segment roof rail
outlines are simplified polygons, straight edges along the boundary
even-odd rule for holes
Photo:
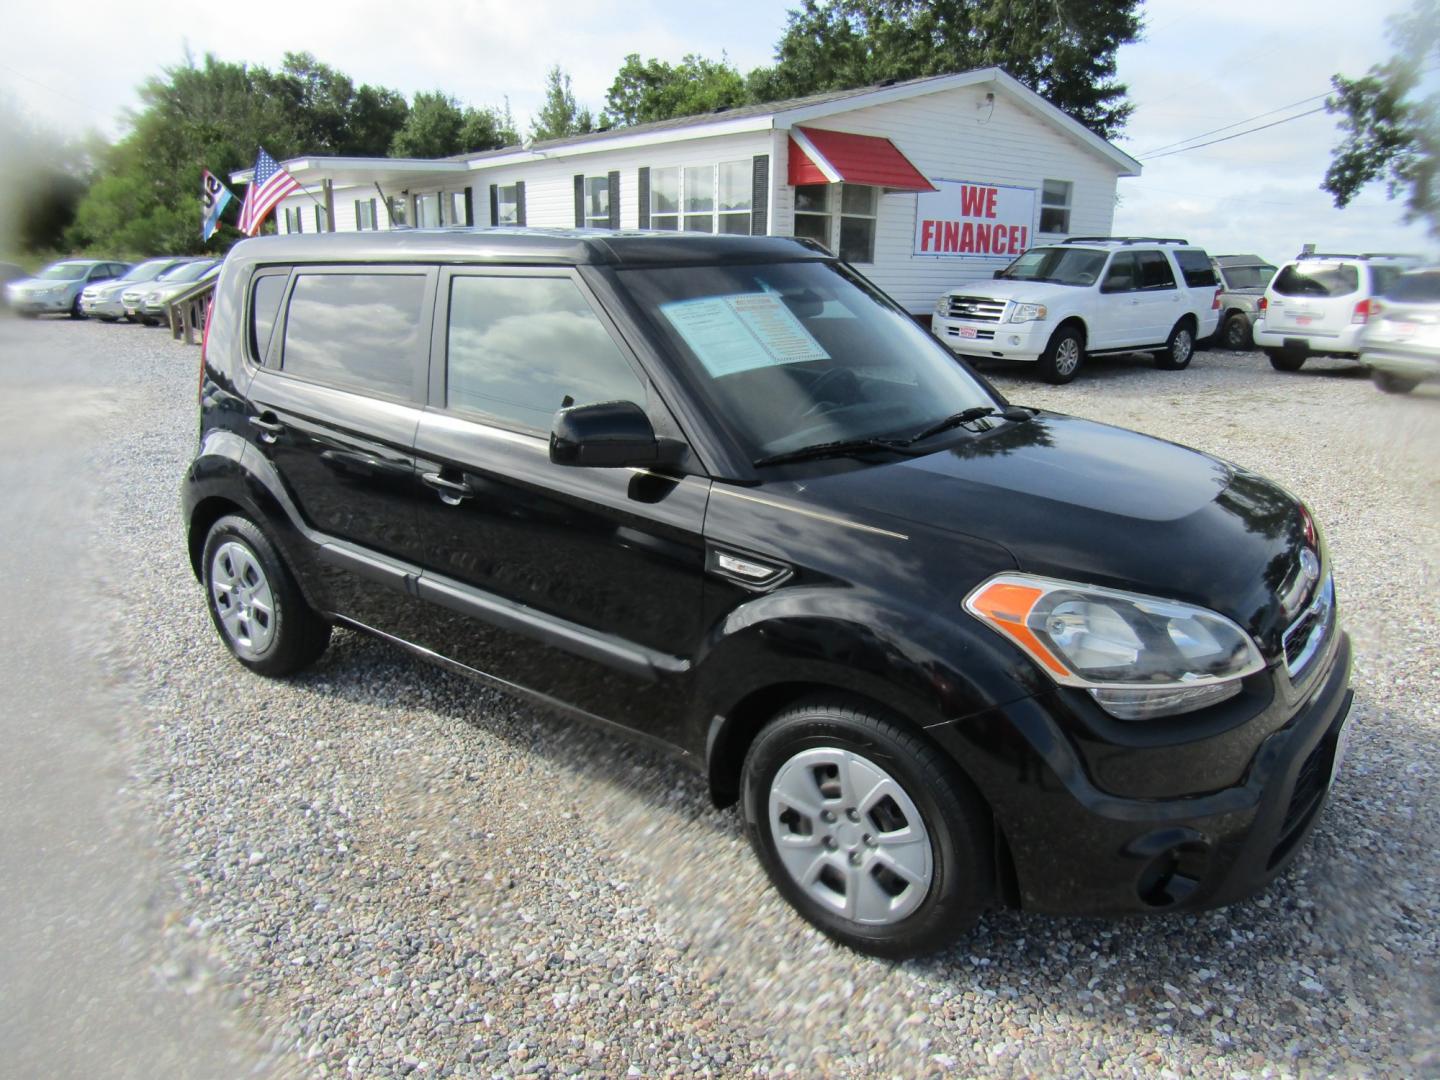
[[[1172,238],[1137,236],[1072,236],[1065,239],[1062,243],[1106,243],[1131,244],[1141,243],[1174,244],[1188,245],[1189,241],[1182,238]]]
[[[1351,253],[1303,252],[1296,256],[1296,260],[1313,259],[1362,259],[1368,256]]]
[[[1423,261],[1423,257],[1410,253],[1370,252],[1368,253],[1362,253],[1358,258],[1365,259],[1402,259],[1419,261]]]

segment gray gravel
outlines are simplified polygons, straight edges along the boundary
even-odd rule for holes
[[[114,619],[104,660],[138,707],[117,721],[134,777],[125,795],[149,822],[173,897],[157,969],[221,997],[285,1053],[285,1067],[309,1075],[653,1075],[657,1074],[1259,1076],[1440,1074],[1437,774],[1440,517],[1440,392],[1390,399],[1343,363],[1319,362],[1290,377],[1273,372],[1259,354],[1201,353],[1186,373],[1157,373],[1141,358],[1100,362],[1069,388],[1044,387],[1013,367],[989,372],[1014,400],[1053,407],[1194,445],[1267,473],[1307,500],[1330,538],[1345,619],[1356,641],[1354,740],[1331,803],[1297,865],[1258,898],[1218,912],[1113,922],[994,914],[962,945],[931,959],[894,966],[849,954],[810,929],[771,892],[743,841],[737,814],[711,808],[702,780],[681,767],[342,631],[315,672],[288,682],[265,682],[226,659],[183,556],[176,488],[194,441],[195,352],[143,328],[47,322],[23,330],[94,354],[96,377],[130,402],[97,469],[113,495],[96,527],[106,553],[93,588],[131,617]]]

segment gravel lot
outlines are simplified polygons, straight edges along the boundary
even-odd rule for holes
[[[114,733],[133,774],[122,799],[154,835],[165,913],[152,968],[161,979],[234,1010],[271,1054],[261,1068],[300,1075],[654,1075],[658,1074],[1260,1076],[1440,1074],[1440,814],[1440,578],[1439,392],[1391,399],[1342,362],[1314,362],[1298,375],[1275,374],[1260,354],[1201,353],[1186,373],[1155,372],[1142,357],[1096,362],[1072,387],[1046,387],[1013,368],[987,369],[1011,398],[1143,430],[1258,468],[1307,500],[1330,538],[1345,621],[1356,641],[1354,739],[1331,803],[1297,865],[1257,899],[1217,912],[1111,922],[994,914],[959,948],[898,967],[847,953],[809,928],[772,893],[742,839],[737,813],[712,809],[702,780],[681,767],[342,631],[316,671],[289,682],[265,682],[228,660],[212,630],[183,554],[176,491],[194,442],[196,352],[142,327],[6,322],[4,350],[78,350],[126,405],[105,423],[109,450],[95,464],[105,491],[94,591],[116,614],[94,639],[130,708],[120,709]]]

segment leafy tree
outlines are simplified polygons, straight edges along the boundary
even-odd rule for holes
[[[578,106],[572,90],[570,76],[557,65],[547,72],[545,102],[531,123],[531,137],[533,141],[542,141],[589,133],[595,128],[589,108]]]
[[[468,153],[519,145],[520,140],[507,97],[503,107],[467,107],[461,127],[459,148],[454,153]]]
[[[777,66],[752,72],[746,81],[753,98],[768,100],[992,66],[999,67],[1104,138],[1113,138],[1123,127],[1134,106],[1124,100],[1127,88],[1115,80],[1117,47],[1138,40],[1141,31],[1140,0],[830,0],[804,0],[801,8],[790,11],[786,29],[776,47]]]
[[[437,91],[433,93],[416,93],[405,124],[396,134],[390,148],[391,155],[399,157],[436,158],[498,148],[519,143],[507,103],[504,109],[462,107],[455,98]]]
[[[259,93],[282,103],[289,114],[299,152],[321,155],[358,156],[385,156],[397,129],[404,124],[408,110],[403,96],[392,90],[363,85],[357,89],[350,78],[322,63],[309,53],[286,53],[280,71],[273,74],[262,68],[250,69]]]
[[[1440,60],[1440,0],[1416,0],[1411,11],[1392,20],[1389,32],[1398,52],[1387,62],[1373,66],[1365,77],[1352,80],[1337,74],[1331,79],[1336,93],[1325,101],[1328,112],[1339,114],[1343,138],[1335,150],[1321,188],[1333,195],[1336,207],[1346,207],[1368,183],[1384,180],[1389,198],[1405,193],[1408,220],[1425,219],[1432,234],[1440,235],[1440,192],[1437,188],[1437,162],[1440,158],[1440,92],[1422,96],[1421,80],[1427,66]]]
[[[717,62],[695,54],[686,55],[677,66],[653,58],[643,62],[638,54],[632,53],[627,56],[608,92],[604,116],[614,125],[623,126],[703,113],[744,104],[748,99],[745,82],[738,71],[723,58]]]

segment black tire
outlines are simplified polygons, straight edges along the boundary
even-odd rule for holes
[[[1376,387],[1387,394],[1395,394],[1399,395],[1408,394],[1419,385],[1419,380],[1407,378],[1373,368],[1370,372],[1371,380]]]
[[[993,897],[993,851],[989,815],[979,797],[952,761],[915,731],[839,700],[816,699],[787,709],[762,730],[748,751],[742,774],[742,804],[750,842],[775,887],[802,916],[827,935],[860,952],[896,960],[936,951],[969,931]],[[832,825],[813,818],[815,830],[836,830],[839,845],[828,836],[815,842],[813,865],[854,865],[852,880],[872,882],[856,892],[878,887],[907,909],[893,921],[874,925],[849,918],[812,894],[823,881],[804,887],[781,860],[774,829],[791,828],[791,835],[817,835],[794,832],[803,815],[772,817],[772,787],[783,770],[815,786],[816,807],[833,800]],[[906,898],[904,891],[921,887],[888,871],[868,830],[876,832],[880,848],[886,832],[910,827],[907,811],[881,797],[866,814],[845,818],[848,792],[826,794],[818,779],[792,760],[807,751],[811,756],[842,752],[861,757],[869,767],[889,775],[918,814],[929,841],[929,875],[927,888]],[[906,852],[922,853],[911,843]],[[854,844],[842,859],[841,848]],[[889,892],[898,883],[901,893]]]
[[[97,318],[101,321],[107,323],[117,323],[117,317],[109,315],[98,315]]]
[[[1242,311],[1233,311],[1226,316],[1218,336],[1220,341],[1227,350],[1242,352],[1251,350],[1253,344],[1253,328],[1248,316]]]
[[[1153,352],[1156,367],[1161,370],[1182,370],[1189,366],[1195,351],[1195,334],[1192,322],[1187,318],[1182,318],[1175,326],[1168,337],[1165,349]]]
[[[235,659],[256,673],[272,677],[287,675],[311,665],[322,655],[329,643],[332,627],[310,608],[273,544],[253,522],[237,514],[220,518],[208,532],[202,559],[202,570],[207,606],[218,634]],[[249,628],[240,632],[233,627],[235,607],[228,608],[230,615],[222,614],[220,594],[236,597],[239,590],[225,587],[222,576],[242,582],[251,580],[253,570],[268,589],[268,597],[262,604],[252,592],[253,605],[239,603],[240,608],[252,607],[253,615],[239,625]],[[253,563],[245,566],[246,554]],[[269,608],[268,614],[260,614],[262,608]]]
[[[1300,370],[1306,359],[1305,354],[1297,352],[1278,349],[1264,349],[1272,368],[1278,371],[1289,372],[1296,372]]]
[[[1058,385],[1067,384],[1075,378],[1084,362],[1085,354],[1083,334],[1075,326],[1060,327],[1052,337],[1039,359],[1039,371],[1043,381]]]
[[[77,295],[72,304],[69,313],[69,318],[80,320],[86,318],[81,306],[81,298]]]

